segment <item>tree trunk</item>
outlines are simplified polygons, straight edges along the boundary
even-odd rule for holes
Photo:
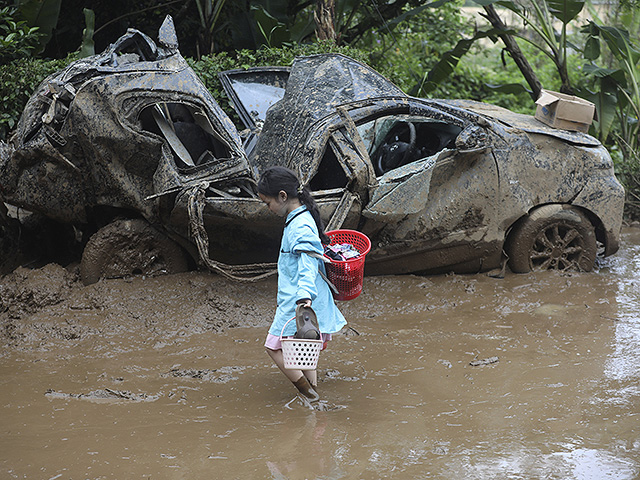
[[[574,95],[574,93],[568,73],[567,68],[566,62],[558,66],[558,70],[561,80],[562,84],[561,85],[560,92],[570,95]]]
[[[532,91],[531,95],[534,101],[538,98],[541,92],[541,85],[535,73],[513,37],[507,33],[499,35],[505,45],[507,50],[518,67],[529,85]],[[506,31],[507,28],[498,15],[493,5],[483,6],[486,13],[485,18],[487,18],[494,28]]]
[[[319,40],[328,40],[336,44],[336,35],[334,25],[334,14],[335,0],[317,0],[316,10],[314,13],[314,17],[316,25],[316,35]]]

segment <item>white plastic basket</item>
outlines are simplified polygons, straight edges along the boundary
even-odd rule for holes
[[[323,345],[323,340],[312,340],[293,338],[282,338],[282,335],[288,323],[292,321],[294,317],[286,322],[282,329],[280,339],[281,340],[284,363],[284,367],[288,369],[308,370],[312,370],[316,369],[319,355]]]

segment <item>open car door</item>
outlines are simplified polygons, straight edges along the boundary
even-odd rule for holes
[[[218,74],[223,87],[245,127],[248,131],[244,136],[244,149],[249,157],[252,153],[265,120],[267,110],[284,96],[286,86],[290,71],[290,67],[281,67],[272,66],[268,67],[256,67],[245,70],[240,69],[225,71]]]

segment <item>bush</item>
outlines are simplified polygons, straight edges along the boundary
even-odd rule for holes
[[[18,20],[16,14],[18,10],[14,7],[5,7],[0,10],[0,65],[16,59],[30,56],[39,46],[40,39],[43,35],[39,31],[39,27],[30,27],[25,20]]]
[[[625,188],[626,195],[624,211],[625,217],[628,221],[640,221],[640,155],[636,152],[627,152],[623,153],[616,143],[608,147],[614,162],[616,175]]]

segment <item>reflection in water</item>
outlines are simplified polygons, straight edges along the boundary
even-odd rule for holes
[[[640,343],[640,284],[638,284],[638,272],[640,272],[640,232],[633,230],[633,234],[629,234],[624,250],[621,254],[611,259],[613,273],[617,276],[618,291],[616,297],[618,307],[615,326],[615,350],[608,361],[606,367],[606,374],[610,379],[621,381],[627,380],[632,381],[634,385],[631,399],[637,401],[640,397],[640,386],[637,381],[640,374],[640,355],[637,354]]]
[[[573,444],[562,445],[564,451],[549,453],[545,453],[537,448],[522,448],[512,451],[499,454],[494,453],[486,458],[479,458],[475,452],[467,452],[464,464],[454,466],[442,478],[487,479],[501,478],[525,478],[538,479],[543,478],[589,480],[626,480],[636,478],[637,466],[633,461],[617,457],[606,451],[578,448]]]
[[[556,453],[555,456],[562,458],[568,467],[567,473],[563,475],[566,478],[574,478],[582,480],[599,480],[604,478],[614,480],[619,480],[635,478],[637,470],[637,466],[634,462],[617,457],[606,451],[579,448],[565,453]]]
[[[636,280],[640,275],[640,230],[625,231],[621,252],[602,264],[597,273],[508,275],[502,280],[480,275],[420,277],[366,277],[364,293],[358,299],[341,304],[351,328],[334,338],[320,360],[320,405],[314,408],[302,401],[265,354],[261,344],[273,310],[275,283],[271,280],[251,287],[229,286],[205,274],[192,273],[181,276],[100,284],[74,293],[66,301],[23,318],[12,334],[13,346],[4,346],[0,354],[0,478],[159,478],[376,479],[381,478],[631,480],[640,477],[640,435],[638,429],[640,370],[640,297]],[[228,308],[237,308],[237,328],[221,329],[219,318]],[[194,323],[196,313],[206,321]]]

